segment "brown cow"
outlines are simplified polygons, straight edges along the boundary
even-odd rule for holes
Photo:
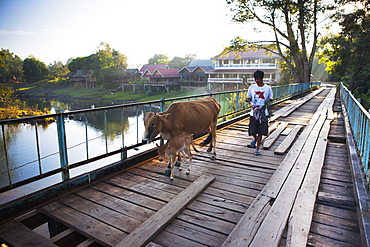
[[[216,142],[216,130],[217,118],[220,110],[220,106],[214,98],[210,97],[204,97],[206,98],[195,100],[178,102],[172,103],[166,111],[159,113],[149,112],[147,113],[144,121],[145,129],[143,136],[143,142],[151,142],[159,133],[163,140],[170,140],[176,136],[184,132],[190,134],[196,134],[194,135],[202,134],[206,132],[210,134],[212,140],[211,141],[209,149],[206,151],[211,152],[213,147],[213,152],[212,159],[215,159],[216,154],[215,150]]]
[[[184,154],[184,160],[187,155],[188,159],[188,168],[185,174],[189,174],[190,172],[192,160],[192,154],[190,150],[190,144],[197,153],[198,151],[194,146],[193,139],[191,134],[183,133],[177,136],[176,136],[169,141],[165,144],[160,146],[157,145],[158,149],[159,159],[159,161],[163,161],[165,156],[169,157],[170,161],[169,165],[167,169],[170,169],[170,179],[172,180],[174,177],[174,167],[176,160],[177,154]],[[179,169],[181,172],[181,166],[180,164]],[[166,174],[169,173],[168,171]]]

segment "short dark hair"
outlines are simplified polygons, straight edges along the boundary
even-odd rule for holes
[[[260,70],[258,70],[254,72],[254,78],[262,78],[263,80],[264,76],[264,72]]]

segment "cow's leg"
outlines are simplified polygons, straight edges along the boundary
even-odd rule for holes
[[[181,171],[184,165],[183,164],[185,163],[186,159],[186,151],[185,153],[182,149],[179,153],[180,156],[182,153],[183,157],[182,156],[183,160],[180,162],[177,160],[176,164],[179,163],[179,170]]]
[[[173,180],[174,178],[174,165],[176,161],[176,154],[172,155],[171,154],[170,160],[171,166],[171,170],[170,179]]]
[[[171,162],[172,161],[168,162],[167,167],[164,173],[164,175],[169,176],[171,172]]]
[[[204,146],[210,143],[211,143],[212,139],[212,136],[210,132],[207,137],[200,145],[200,146]]]
[[[212,149],[213,147],[213,154],[211,158],[212,160],[216,159],[216,149],[215,151],[216,143],[216,122],[214,122],[211,126],[212,141],[209,149],[211,149],[210,152]]]
[[[177,160],[175,166],[176,166],[180,167],[181,165],[182,159],[181,158],[180,151],[177,156]]]
[[[189,154],[188,155],[189,159],[188,164],[188,168],[186,172],[186,174],[189,174],[191,169],[192,159],[192,155],[190,151],[190,148],[189,150]]]

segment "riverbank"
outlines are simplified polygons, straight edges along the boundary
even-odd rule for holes
[[[171,98],[184,96],[189,95],[194,95],[202,93],[198,91],[177,91],[166,93],[161,93],[149,96],[143,93],[134,93],[131,91],[123,91],[99,89],[89,89],[82,87],[57,87],[56,85],[52,87],[48,85],[47,87],[43,86],[31,86],[24,85],[23,87],[18,85],[16,92],[19,95],[27,97],[46,98],[66,98],[78,100],[89,100],[87,101],[96,100],[103,101],[120,103],[141,102],[156,100],[163,98]]]

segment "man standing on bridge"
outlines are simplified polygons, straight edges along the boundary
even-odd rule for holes
[[[255,155],[260,155],[260,146],[263,134],[264,136],[268,136],[268,121],[269,113],[267,105],[270,105],[270,102],[273,98],[273,93],[271,87],[263,82],[264,72],[259,70],[254,73],[254,78],[256,83],[251,85],[248,90],[247,95],[247,101],[251,103],[250,119],[248,133],[254,137],[254,140],[247,147],[256,148]]]

